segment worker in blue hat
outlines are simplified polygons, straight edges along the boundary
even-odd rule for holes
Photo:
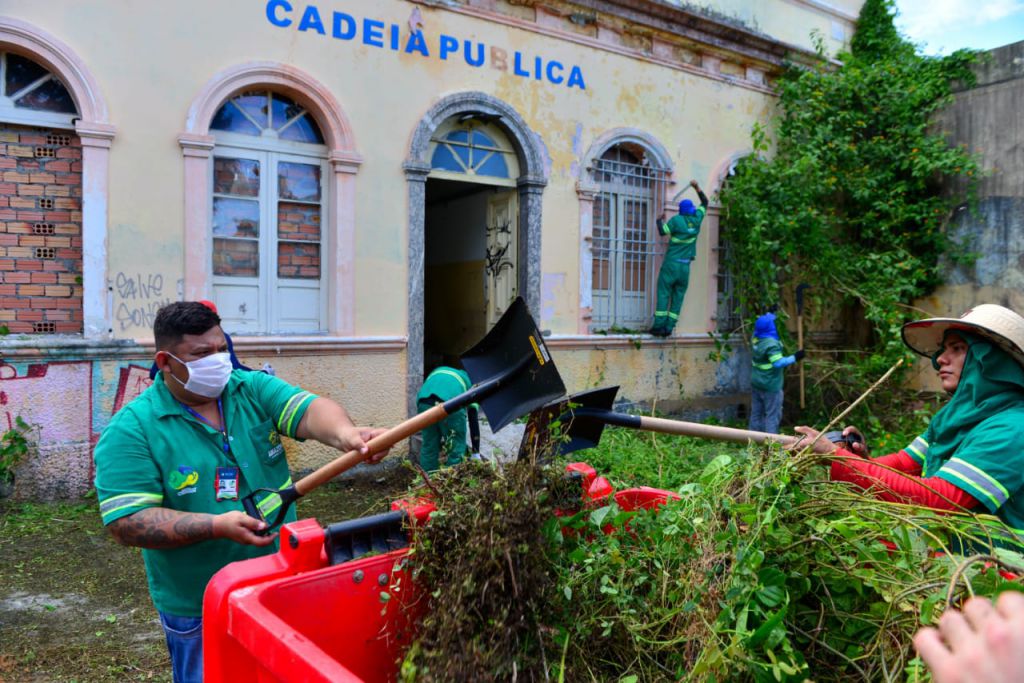
[[[666,337],[670,335],[678,319],[688,285],[690,265],[696,254],[696,243],[702,221],[706,213],[709,200],[695,180],[691,180],[689,185],[697,191],[701,206],[696,208],[691,200],[685,199],[679,203],[679,214],[666,222],[663,216],[658,219],[657,224],[660,234],[669,236],[669,245],[659,273],[657,288],[657,301],[654,322],[650,332],[653,336]]]
[[[803,359],[805,352],[802,348],[791,355],[784,355],[776,326],[776,317],[774,313],[767,312],[756,319],[752,344],[752,371],[751,378],[752,394],[749,430],[777,434],[781,420],[783,400],[783,369]]]

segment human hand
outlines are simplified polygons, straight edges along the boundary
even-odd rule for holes
[[[689,183],[691,187],[695,189],[699,189],[699,185],[697,181],[695,179],[691,179]]]
[[[799,349],[793,354],[796,361],[799,362],[805,357],[806,353],[804,349]]]
[[[837,446],[823,437],[818,439],[820,432],[809,427],[805,426],[798,426],[793,429],[796,433],[804,437],[793,443],[788,449],[794,452],[802,450],[813,442],[813,452],[821,454],[826,454],[833,453]]]
[[[938,629],[929,627],[919,630],[913,640],[915,647],[931,671],[934,683],[1009,683],[1024,680],[1024,596],[1014,591],[1006,591],[999,596],[994,607],[987,598],[972,598],[964,606],[963,611],[947,610],[940,619]]]
[[[270,545],[277,536],[277,532],[263,536],[256,533],[265,530],[268,523],[254,518],[239,509],[213,516],[213,538],[224,538],[243,545],[265,546]]]
[[[387,430],[380,428],[350,426],[340,427],[339,436],[339,450],[346,452],[354,450],[363,455],[370,454],[368,442],[383,433]],[[371,463],[376,463],[383,459],[388,454],[390,447],[371,453],[366,460]]]

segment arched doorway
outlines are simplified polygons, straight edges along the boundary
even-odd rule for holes
[[[520,116],[507,104],[484,93],[464,93],[444,98],[421,121],[414,135],[410,157],[404,165],[409,185],[409,335],[408,368],[410,413],[414,410],[414,397],[426,371],[449,356],[456,356],[481,338],[516,296],[523,296],[535,316],[540,302],[541,194],[546,181],[539,142]]]

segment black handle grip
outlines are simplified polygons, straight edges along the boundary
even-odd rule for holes
[[[824,434],[825,438],[834,444],[842,446],[851,451],[854,444],[864,444],[864,440],[857,432],[852,432],[844,436],[842,431],[831,431]]]

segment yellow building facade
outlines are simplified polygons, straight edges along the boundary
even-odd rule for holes
[[[570,392],[619,383],[620,397],[634,403],[714,405],[744,391],[743,362],[710,360],[712,331],[727,332],[728,282],[719,265],[717,190],[738,158],[748,154],[752,127],[772,124],[774,82],[787,62],[814,63],[816,43],[833,55],[851,38],[861,0],[718,0],[701,9],[665,0],[312,0],[147,3],[0,0],[2,213],[0,383],[5,422],[19,416],[42,427],[38,451],[18,476],[25,489],[44,496],[79,495],[91,485],[91,447],[113,413],[149,385],[153,317],[161,304],[182,299],[214,300],[241,359],[253,368],[270,363],[280,377],[343,403],[359,423],[389,426],[407,417],[425,370],[477,341],[516,295],[528,301]],[[670,338],[648,336],[663,244],[654,224],[659,215],[673,216],[692,178],[711,196],[678,325]],[[332,454],[307,445],[288,449],[295,470],[314,468]]]

